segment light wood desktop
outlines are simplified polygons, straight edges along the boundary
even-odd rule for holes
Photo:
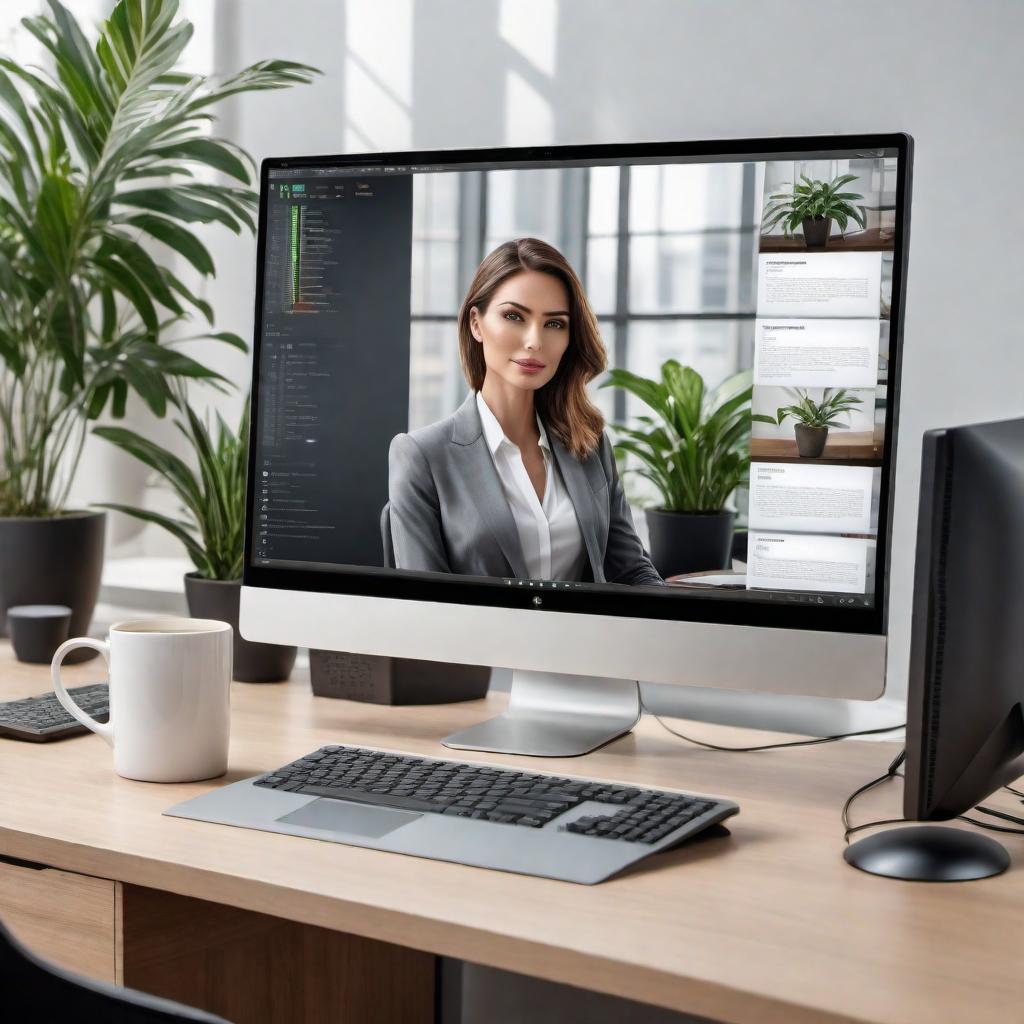
[[[112,773],[110,749],[94,734],[45,745],[0,741],[0,918],[39,952],[85,972],[191,1002],[239,1021],[431,1021],[434,1013],[435,956],[444,955],[727,1021],[1001,1022],[1024,1019],[1024,875],[1018,865],[999,878],[959,886],[904,883],[864,875],[844,864],[840,806],[852,789],[883,771],[897,749],[894,743],[850,742],[753,754],[721,753],[690,747],[646,716],[631,735],[585,757],[569,760],[522,759],[445,749],[439,738],[501,709],[504,696],[458,705],[395,708],[313,698],[303,671],[288,684],[233,686],[230,772],[224,779],[182,786],[129,782]],[[333,741],[727,796],[741,804],[730,837],[699,842],[657,857],[602,885],[587,887],[161,816],[163,809],[215,786],[260,773]],[[19,665],[5,642],[0,647],[0,700],[47,690],[47,668]],[[859,821],[898,813],[898,783],[857,806]],[[694,724],[687,729],[718,742],[768,741],[771,736]],[[71,684],[104,678],[101,661],[67,667]],[[1024,839],[1004,837],[1013,858],[1024,864]],[[992,801],[1009,810],[1022,808],[1005,793]]]

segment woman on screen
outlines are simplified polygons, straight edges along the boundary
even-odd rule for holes
[[[635,531],[600,413],[587,396],[586,385],[606,367],[606,356],[594,316],[577,275],[557,248],[535,238],[522,238],[498,245],[480,264],[460,310],[458,324],[461,363],[472,392],[456,412],[444,420],[392,439],[389,461],[390,524],[396,568],[490,577],[662,585]]]

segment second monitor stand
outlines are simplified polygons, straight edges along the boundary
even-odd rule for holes
[[[448,736],[441,742],[451,748],[537,756],[578,756],[589,752],[630,731],[639,720],[641,712],[639,687],[637,681],[613,678],[514,670],[508,709],[501,715]]]

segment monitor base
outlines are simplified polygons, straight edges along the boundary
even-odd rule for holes
[[[905,880],[940,882],[975,880],[1001,874],[1009,867],[1010,859],[1005,849],[991,838],[957,828],[923,825],[915,825],[874,834],[848,846],[844,853],[844,859],[853,866],[868,873]]]
[[[516,670],[513,675],[508,709],[501,715],[448,736],[441,742],[450,748],[547,757],[565,757],[585,754],[629,732],[639,720],[641,712],[638,683],[632,680]]]

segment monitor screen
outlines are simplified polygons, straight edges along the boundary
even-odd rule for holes
[[[882,631],[898,377],[898,296],[905,250],[906,136],[720,143],[418,153],[266,161],[262,173],[246,584],[514,606],[529,600],[555,610]]]

